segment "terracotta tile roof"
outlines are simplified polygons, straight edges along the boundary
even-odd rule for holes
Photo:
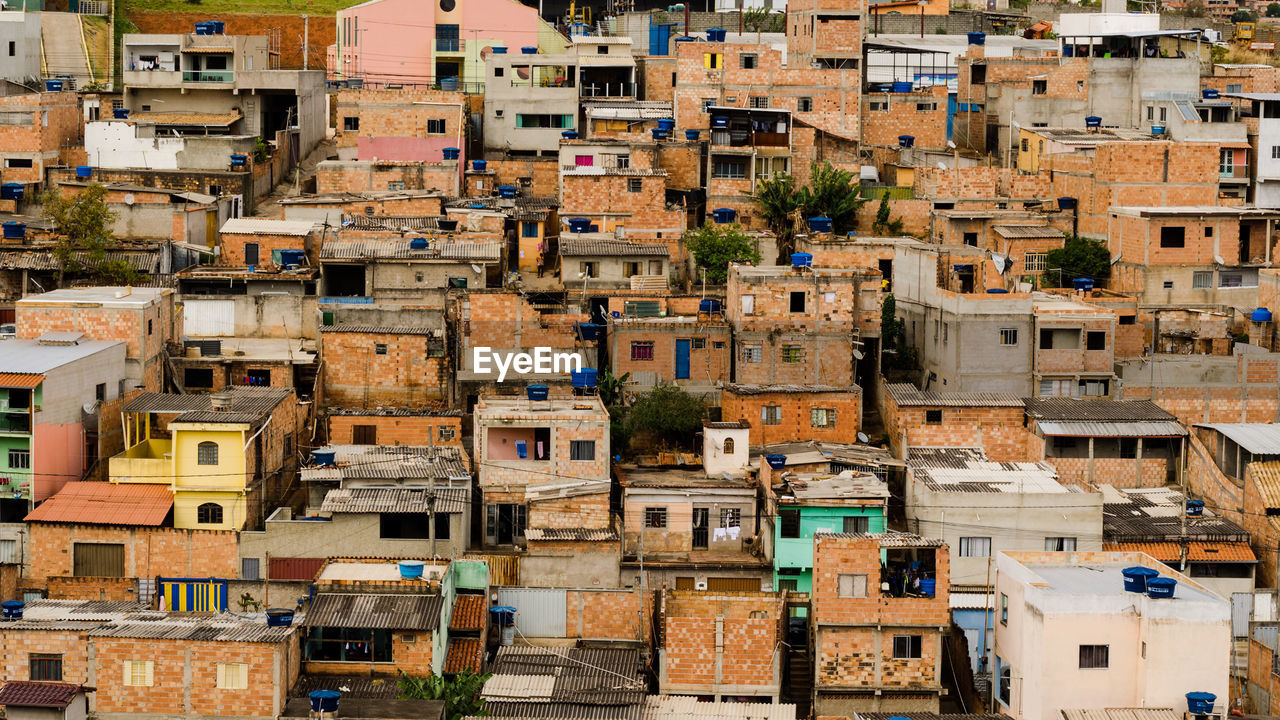
[[[450,631],[465,631],[470,630],[479,631],[485,627],[485,615],[487,608],[485,595],[469,594],[460,594],[456,596],[450,623]]]
[[[459,638],[450,639],[443,671],[445,673],[480,672],[483,668],[483,659],[482,655],[483,647],[479,638]]]
[[[25,518],[25,522],[45,522],[108,525],[158,526],[163,524],[173,505],[173,493],[167,485],[144,484],[118,484],[90,481],[74,481],[66,484],[58,493],[46,500]]]
[[[19,707],[38,707],[64,709],[82,689],[82,685],[55,682],[9,681],[0,689],[0,706]]]
[[[1192,541],[1188,547],[1188,560],[1194,562],[1218,562],[1251,563],[1258,562],[1248,543],[1238,542],[1216,542]],[[1104,543],[1104,551],[1132,551],[1144,552],[1163,563],[1175,563],[1180,561],[1180,543],[1172,542]]]
[[[4,373],[0,373],[0,387],[13,388],[33,388],[39,385],[44,379],[44,375],[36,373],[17,373],[8,372]]]

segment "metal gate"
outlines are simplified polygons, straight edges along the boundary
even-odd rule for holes
[[[158,578],[160,597],[158,609],[175,612],[226,612],[228,608],[228,584],[225,579],[167,578]]]
[[[519,633],[527,637],[562,638],[567,636],[566,621],[566,591],[562,589],[532,588],[498,588],[498,605],[515,607],[517,611],[516,626]]]
[[[184,333],[189,336],[202,337],[228,337],[235,335],[234,310],[234,300],[186,300],[184,304]]]
[[[1233,593],[1231,597],[1232,603],[1231,624],[1234,637],[1239,638],[1248,637],[1249,624],[1253,608],[1253,593]]]

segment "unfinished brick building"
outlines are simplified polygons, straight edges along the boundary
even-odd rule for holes
[[[721,417],[727,421],[739,421],[750,425],[750,445],[757,445],[814,440],[821,441],[850,441],[856,437],[861,426],[862,406],[861,389],[855,385],[838,387],[815,385],[766,385],[728,384],[720,393]]]
[[[781,689],[784,631],[787,620],[785,593],[664,590],[659,594],[657,614],[658,636],[659,694],[711,696],[718,701],[726,696],[744,696],[777,701]]]
[[[37,186],[44,180],[46,167],[73,163],[62,161],[63,149],[78,146],[83,138],[83,123],[81,119],[78,96],[74,91],[60,92],[19,93],[0,97],[0,114],[5,119],[0,125],[0,164],[3,168],[4,183],[21,183],[29,195],[34,196]]]
[[[938,711],[943,690],[942,666],[945,634],[950,625],[949,594],[949,552],[944,542],[892,531],[884,535],[818,534],[814,542],[814,588],[811,595],[815,664],[815,715],[849,717],[858,712]]]
[[[671,383],[695,393],[711,393],[728,381],[731,361],[731,328],[721,317],[701,314],[658,317],[626,317],[610,318],[608,338],[612,370],[617,377],[629,372],[633,381],[642,388],[661,383]]]
[[[950,447],[981,446],[994,461],[1013,462],[1039,459],[1035,439],[1024,427],[1024,406],[1022,398],[1013,393],[979,393],[922,391],[908,383],[891,383],[886,386],[881,412],[889,444],[897,457],[906,457],[912,447]]]
[[[448,371],[449,365],[440,329],[339,324],[323,327],[321,334],[325,392],[328,402],[348,407],[373,408],[379,406],[403,406],[420,407],[441,402],[449,397]]]

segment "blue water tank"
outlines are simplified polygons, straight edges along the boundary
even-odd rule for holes
[[[113,118],[121,120],[128,120],[131,111],[127,108],[113,108]]]
[[[520,48],[522,54],[537,54],[538,50],[537,46],[524,46]]]
[[[527,386],[526,390],[528,399],[534,401],[544,401],[548,399],[549,393],[549,388],[547,385],[537,384]]]
[[[1260,307],[1251,312],[1250,318],[1252,322],[1271,322],[1273,318],[1272,312],[1268,308]]]
[[[1060,197],[1056,199],[1059,211],[1070,211],[1076,209],[1077,205],[1077,199],[1074,197]]]
[[[668,132],[675,130],[675,123],[674,119],[666,118],[662,118],[658,120],[658,128]]]
[[[498,55],[503,55],[508,53],[508,48],[504,46],[494,46],[491,48],[493,54]]]
[[[1187,692],[1185,696],[1188,706],[1188,713],[1196,715],[1205,715],[1212,714],[1214,704],[1216,700],[1216,694],[1205,692]]]
[[[459,79],[455,77],[440,78],[439,84],[442,91],[455,91],[459,89]]]
[[[1164,135],[1166,131],[1166,127],[1162,125],[1151,125],[1150,128],[1150,134],[1154,136],[1160,135]]]
[[[1101,128],[1102,118],[1099,116],[1087,116],[1085,119],[1085,124],[1087,128]]]
[[[685,42],[691,42],[695,41],[695,38],[687,36],[680,36],[675,38],[674,42],[678,43]]]
[[[45,87],[47,92],[58,92],[62,91],[64,85],[63,80],[53,79],[45,80]]]
[[[713,221],[717,224],[727,224],[736,221],[737,211],[731,208],[717,208],[712,211]]]
[[[784,468],[786,463],[786,454],[770,454],[765,456],[765,460],[771,469],[779,470]]]
[[[792,266],[798,268],[812,266],[813,254],[802,252],[797,253],[792,253],[790,258]]]
[[[305,266],[307,262],[305,251],[297,249],[285,249],[281,251],[281,264],[285,266]]]
[[[207,21],[203,21],[194,23],[194,35],[212,35],[213,33],[211,23]]]
[[[571,378],[573,387],[578,388],[593,388],[597,386],[598,380],[598,371],[594,369],[584,368],[583,370],[571,371]]]
[[[472,167],[473,171],[478,172],[485,172],[487,168],[487,162],[484,160],[472,160]]]
[[[699,140],[700,134],[700,130],[696,129],[686,129],[685,132],[686,140],[693,141]]]
[[[456,147],[447,147],[442,149],[442,158],[445,160],[459,160],[460,149]]]
[[[1081,277],[1073,279],[1072,284],[1075,290],[1083,292],[1093,290],[1095,284],[1093,279]]]
[[[19,200],[23,199],[25,192],[24,186],[19,183],[5,183],[0,186],[0,199],[8,199]]]
[[[1214,88],[1203,88],[1202,91],[1202,99],[1219,99],[1219,91]]]
[[[727,34],[726,30],[722,28],[710,28],[706,30],[706,38],[708,42],[725,42]]]
[[[592,323],[577,323],[576,328],[579,338],[584,341],[595,341],[598,337],[599,325]]]
[[[508,626],[514,624],[517,611],[516,607],[506,606],[494,606],[489,609],[490,616],[494,624],[498,626]]]
[[[230,161],[231,167],[243,167],[247,165],[248,155],[240,154],[232,154],[230,157]]]
[[[913,88],[913,83],[909,81],[894,81],[891,86],[891,91],[894,93],[910,93]]]
[[[4,620],[18,620],[22,619],[25,606],[25,602],[21,601],[12,600],[0,603],[3,613]]]
[[[914,146],[914,136],[910,135],[900,135],[898,138],[898,143],[901,148],[910,148]]]
[[[320,467],[330,467],[335,465],[336,452],[331,449],[314,449],[311,453],[313,464]]]
[[[967,35],[969,44],[978,46],[985,45],[985,40],[986,34],[983,32],[969,32]]]
[[[578,139],[579,135],[576,130],[567,130],[561,132],[562,139],[569,140],[573,140]]]
[[[1004,288],[989,288],[985,290],[987,294],[1007,294],[1008,290]]]
[[[92,166],[76,166],[76,178],[90,178],[92,175]]]
[[[1188,499],[1186,502],[1186,514],[1190,517],[1199,517],[1203,515],[1204,507],[1204,501],[1196,499]]]
[[[266,612],[266,619],[268,627],[289,627],[293,622],[295,611],[291,609],[268,609]]]
[[[818,232],[827,233],[832,232],[832,222],[829,217],[821,216],[807,218],[808,229],[812,232]]]
[[[309,698],[312,711],[318,713],[326,712],[331,713],[336,712],[338,708],[341,695],[340,691],[330,690],[316,690],[309,693]]]
[[[1124,590],[1128,592],[1138,593],[1142,593],[1146,592],[1147,583],[1150,579],[1158,577],[1159,573],[1154,569],[1142,566],[1133,566],[1122,570],[1122,574],[1124,585]]]
[[[668,135],[668,131],[663,129],[659,127],[654,127],[656,128],[651,128],[651,133],[654,140],[662,140],[666,139]]]
[[[498,187],[499,197],[506,199],[514,199],[516,196],[517,190],[516,186],[504,185]]]
[[[410,239],[409,246],[411,250],[427,250],[429,246],[428,238],[418,237]]]
[[[934,597],[936,593],[936,579],[930,578],[925,578],[920,580],[920,586],[921,594],[927,597]]]
[[[527,441],[516,441],[515,446],[517,457],[520,459],[527,459],[528,455],[528,445]]]
[[[729,116],[715,115],[711,117],[711,128],[728,128],[729,124]]]
[[[25,236],[25,231],[26,227],[25,223],[17,221],[7,221],[2,224],[3,232],[3,238],[9,240],[22,240]]]
[[[403,579],[416,579],[422,577],[426,562],[419,560],[405,560],[398,563],[399,570],[400,574]]]
[[[1177,583],[1176,579],[1165,577],[1150,578],[1146,582],[1146,593],[1149,598],[1158,599],[1170,599],[1174,597]]]
[[[587,232],[591,222],[589,218],[569,218],[567,221],[569,227],[569,231],[575,233],[582,233]]]
[[[212,34],[220,35],[225,33],[225,22],[223,21],[213,20],[208,22],[212,30]]]
[[[716,313],[721,311],[721,301],[717,299],[711,299],[710,298],[700,300],[699,307],[699,313]]]

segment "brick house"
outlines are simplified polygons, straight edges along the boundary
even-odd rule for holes
[[[418,410],[403,408],[387,408],[367,410],[360,408],[341,408],[329,411],[325,419],[327,439],[330,444],[428,445],[461,447],[461,412],[452,410]]]
[[[445,196],[441,191],[397,191],[377,190],[355,193],[342,193],[327,195],[304,195],[282,198],[279,202],[284,220],[306,221],[339,227],[345,219],[354,221],[358,218],[387,218],[397,229],[404,226],[403,220],[409,218],[419,218],[442,215]],[[397,223],[389,218],[397,218],[402,221]]]
[[[856,437],[861,425],[862,398],[861,389],[854,385],[847,388],[818,385],[762,385],[728,384],[720,392],[721,416],[727,420],[749,423],[751,428],[750,441],[752,445],[808,440],[837,441]]]
[[[316,191],[321,194],[363,193],[383,191],[397,192],[404,191],[433,191],[455,196],[461,189],[461,165],[457,159],[432,161],[400,161],[324,160],[316,165]]]
[[[891,383],[886,385],[881,409],[886,435],[896,456],[904,458],[912,447],[947,447],[980,446],[994,461],[1011,462],[1038,459],[1036,440],[1024,427],[1025,410],[1022,398],[1012,393],[980,393],[921,391],[908,383]]]
[[[731,361],[731,327],[720,317],[709,314],[693,315],[669,315],[661,317],[627,316],[611,317],[608,322],[608,340],[610,347],[610,366],[617,377],[630,372],[631,381],[642,387],[665,383],[674,384],[694,393],[713,393],[728,381]]]
[[[61,160],[63,149],[79,145],[83,138],[83,122],[80,117],[78,95],[74,92],[61,92],[17,93],[0,97],[0,111],[4,114],[5,122],[0,125],[0,169],[5,183],[18,183],[24,186],[29,200],[33,200],[36,187],[45,179],[45,167],[66,164]]]
[[[163,391],[165,344],[181,335],[182,331],[175,310],[175,292],[167,288],[97,287],[93,288],[67,288],[22,298],[15,304],[17,333],[20,339],[36,339],[47,332],[80,332],[91,339],[120,341],[126,343],[126,368],[129,387],[142,387],[149,391]]]
[[[943,686],[942,672],[944,635],[950,626],[949,593],[949,552],[945,542],[894,532],[883,535],[819,534],[814,541],[814,588],[811,596],[815,665],[815,715],[851,716],[860,711],[891,712],[918,710],[938,712]]]
[[[866,457],[864,447],[815,444],[798,452],[771,452],[786,449],[786,445],[766,446],[764,457],[783,455],[785,467],[775,470],[766,459],[761,461],[762,488],[767,482],[769,506],[776,508],[777,518],[773,537],[774,588],[793,592],[812,593],[814,588],[814,556],[815,538],[822,533],[854,532],[879,534],[885,532],[890,494],[885,467]],[[778,480],[772,479],[775,473],[782,475]]]
[[[1032,357],[1032,379],[1036,386],[1036,394],[1042,396],[1075,396],[1108,397],[1114,381],[1113,366],[1117,322],[1115,314],[1105,308],[1080,302],[1070,297],[1055,296],[1050,298],[1034,297],[1032,301],[1033,322],[1036,344]]]
[[[735,356],[733,379],[735,383],[767,385],[778,384],[848,386],[855,383],[855,341],[864,316],[879,315],[879,307],[872,307],[879,290],[880,274],[865,269],[757,266],[731,265],[728,280],[726,317],[734,328]]]
[[[899,147],[900,136],[910,136],[914,146],[924,149],[945,149],[948,139],[948,113],[947,86],[943,84],[916,89],[909,93],[876,92],[862,95],[861,112],[864,119],[861,142],[865,146]]]
[[[416,88],[408,89],[344,89],[337,92],[335,133],[339,159],[366,161],[415,161],[430,162],[443,160],[443,150],[448,147],[457,150],[460,165],[466,162],[465,151],[466,97],[462,92]]]
[[[559,245],[560,257],[560,280],[566,291],[581,289],[585,293],[589,287],[599,291],[640,288],[647,290],[666,288],[669,274],[668,251],[665,245],[631,242],[617,239],[613,233],[569,233],[561,236]]]
[[[241,217],[227,220],[219,230],[221,250],[217,262],[222,265],[281,267],[303,263],[290,262],[282,258],[281,250],[302,250],[305,254],[304,264],[314,265],[318,258],[321,238],[317,237],[316,228],[311,222]]]
[[[786,594],[737,591],[692,591],[663,588],[657,600],[659,694],[710,696],[719,701],[724,696],[743,696],[777,701],[781,690],[783,653],[778,647],[785,640]]]
[[[577,166],[560,171],[560,218],[582,217],[589,219],[603,232],[623,233],[626,239],[643,242],[664,241],[670,249],[678,246],[676,242],[687,228],[687,208],[684,200],[669,201],[667,195],[668,172],[661,168]],[[681,259],[673,253],[672,260]]]
[[[324,361],[324,384],[327,400],[341,406],[369,409],[381,406],[406,405],[416,407],[442,402],[449,397],[447,374],[449,367],[442,331],[437,329],[340,324],[321,328],[321,350]]]
[[[1053,466],[1064,483],[1081,485],[1104,483],[1120,488],[1159,487],[1178,480],[1181,472],[1180,461],[1187,432],[1174,416],[1150,401],[1142,400],[1123,401],[1095,399],[1039,397],[1025,399],[1028,429],[1043,441],[1043,460]]]
[[[370,233],[362,239],[353,239],[353,233],[343,231],[341,239],[325,242],[320,252],[321,282],[322,294],[329,296],[372,297],[375,301],[427,303],[438,307],[444,305],[444,296],[452,288],[484,288],[499,284],[503,265],[501,234],[487,232],[455,236],[405,237],[403,232]]]

